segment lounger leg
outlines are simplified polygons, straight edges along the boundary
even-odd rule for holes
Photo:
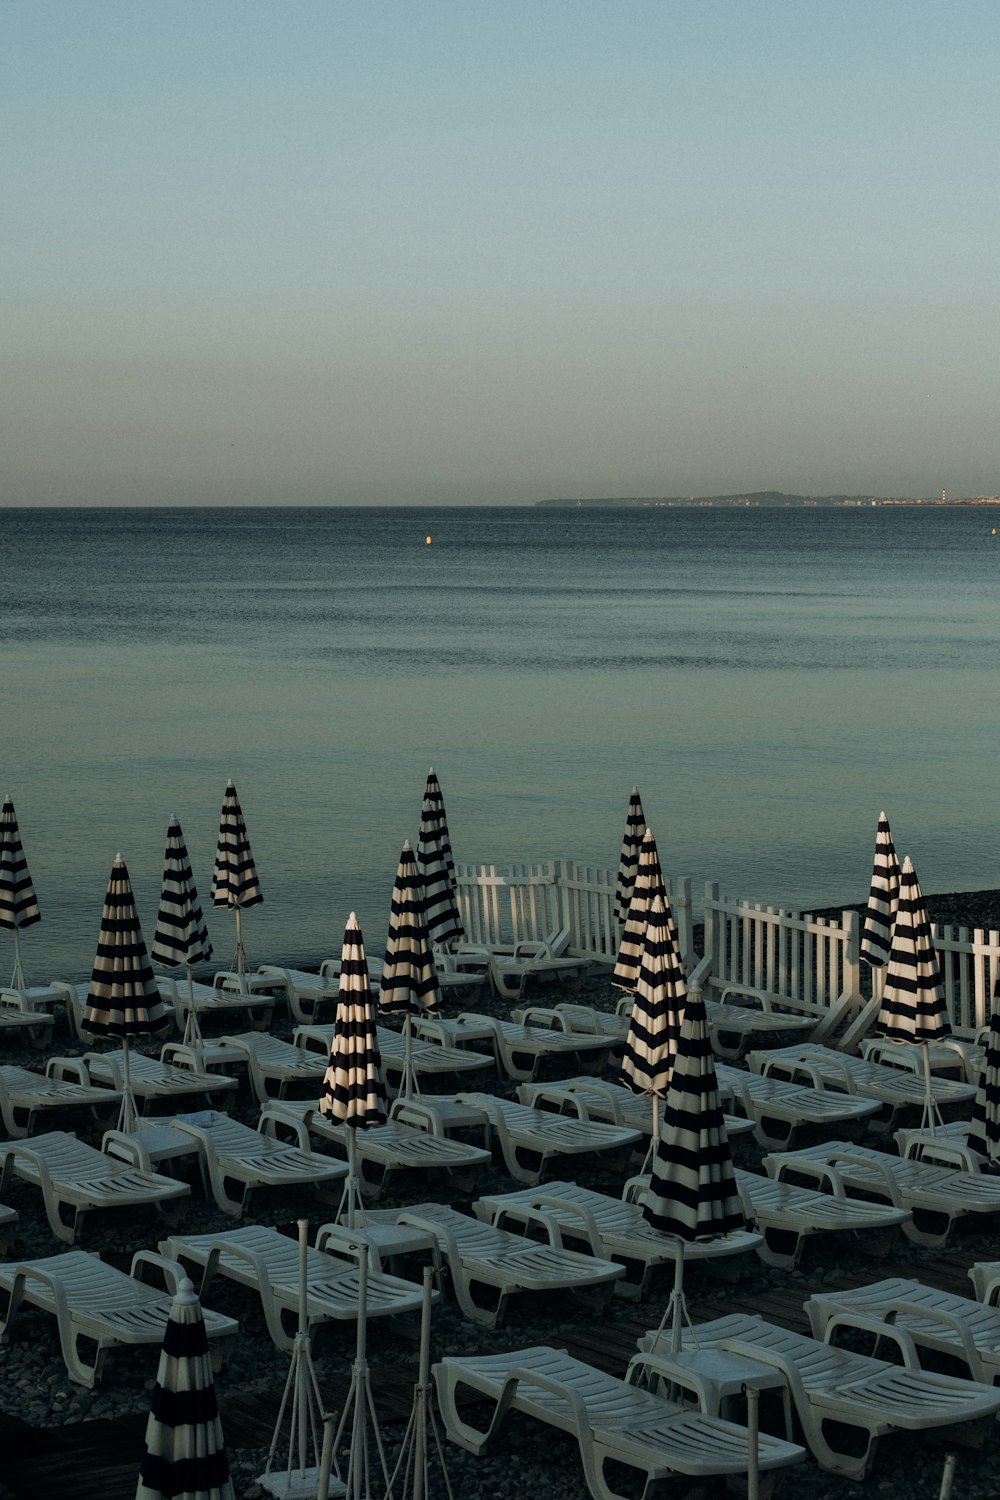
[[[449,1438],[460,1446],[477,1456],[484,1452],[498,1431],[515,1395],[518,1381],[516,1377],[506,1380],[494,1407],[486,1429],[477,1429],[458,1415],[457,1398],[458,1388],[463,1385],[487,1395],[492,1394],[492,1387],[486,1389],[464,1371],[452,1368],[445,1364],[433,1366],[439,1409]]]

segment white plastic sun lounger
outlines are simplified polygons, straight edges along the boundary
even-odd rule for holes
[[[231,1019],[235,1013],[245,1012],[248,1024],[262,1028],[267,1026],[274,1008],[274,995],[259,993],[234,993],[217,986],[195,981],[193,985],[194,1008],[199,1019],[221,1015]],[[184,1033],[191,1005],[191,993],[186,979],[157,975],[156,982],[162,996],[172,1007],[178,1029]]]
[[[912,1217],[907,1210],[847,1197],[834,1173],[828,1180],[829,1191],[819,1191],[736,1169],[736,1182],[745,1216],[763,1234],[763,1242],[757,1248],[758,1255],[766,1264],[790,1270],[795,1269],[806,1240],[813,1235],[824,1233],[849,1233],[854,1237],[855,1247],[874,1256],[884,1254],[894,1243],[901,1228]]]
[[[822,1129],[828,1133],[832,1125],[849,1132],[852,1126],[860,1131],[879,1110],[878,1101],[816,1086],[806,1086],[767,1074],[761,1075],[720,1063],[715,1066],[720,1088],[727,1090],[735,1105],[750,1121],[758,1144],[768,1149],[782,1149],[791,1145],[798,1130],[804,1128]]]
[[[167,1101],[176,1105],[193,1101],[210,1100],[215,1093],[233,1091],[239,1086],[236,1079],[222,1074],[203,1072],[166,1063],[130,1049],[129,1072],[132,1091],[142,1113],[147,1113],[153,1101]],[[109,1052],[89,1052],[83,1055],[91,1082],[120,1092],[123,1088],[124,1064],[122,1049]]]
[[[204,1296],[215,1274],[221,1274],[256,1293],[260,1298],[269,1334],[279,1350],[291,1350],[295,1337],[285,1329],[285,1314],[294,1324],[299,1308],[299,1247],[297,1241],[264,1226],[243,1226],[218,1235],[173,1236],[160,1243],[161,1254],[202,1270],[200,1292]],[[352,1252],[358,1238],[324,1225],[326,1244],[339,1246],[338,1254],[306,1248],[306,1313],[309,1325],[357,1319],[359,1303],[359,1267]],[[413,1283],[369,1269],[367,1293],[368,1318],[415,1312],[422,1303],[422,1289]]]
[[[418,1079],[460,1075],[494,1069],[494,1060],[491,1055],[422,1039],[414,1034],[410,1045],[411,1066]],[[377,1026],[376,1031],[382,1062],[383,1072],[388,1093],[399,1092],[405,1067],[406,1046],[404,1034],[387,1027]],[[311,1055],[322,1054],[324,1071],[332,1043],[334,1026],[297,1027],[294,1033],[295,1043]]]
[[[876,1100],[882,1108],[871,1120],[870,1126],[889,1132],[897,1127],[899,1114],[906,1110],[923,1110],[926,1084],[921,1074],[866,1061],[824,1046],[804,1043],[761,1052],[750,1052],[747,1058],[748,1067],[756,1073]],[[933,1077],[931,1084],[932,1099],[938,1108],[968,1105],[975,1097],[975,1088],[968,1084]]]
[[[297,1044],[290,1044],[262,1031],[223,1036],[222,1042],[239,1049],[246,1055],[248,1075],[253,1093],[261,1105],[266,1105],[276,1098],[283,1099],[292,1086],[308,1086],[317,1091],[325,1073],[328,1057]]]
[[[425,1230],[435,1237],[439,1251],[448,1266],[455,1297],[465,1318],[492,1328],[502,1319],[509,1296],[521,1292],[554,1292],[567,1290],[590,1298],[599,1308],[609,1299],[615,1281],[625,1273],[622,1266],[562,1248],[556,1228],[546,1245],[500,1229],[437,1203],[418,1203],[402,1209],[384,1210],[366,1215],[366,1220],[402,1224]]]
[[[328,976],[295,968],[264,964],[259,966],[258,973],[272,978],[282,985],[289,1014],[297,1025],[320,1024],[328,1018],[332,1022],[339,996],[339,977],[332,974]]]
[[[576,1032],[568,1033],[559,1028],[517,1023],[474,1012],[466,1012],[459,1018],[490,1029],[497,1068],[509,1078],[521,1081],[532,1081],[543,1059],[572,1059],[578,1067],[590,1064],[598,1074],[606,1063],[612,1043],[609,1037]]]
[[[1000,1408],[1000,1391],[978,1383],[921,1370],[913,1342],[902,1328],[850,1314],[839,1314],[827,1323],[827,1339],[841,1326],[860,1328],[896,1343],[904,1360],[902,1366],[851,1352],[778,1327],[752,1315],[734,1314],[698,1326],[683,1333],[683,1348],[712,1348],[746,1357],[775,1368],[784,1376],[808,1447],[820,1466],[855,1480],[864,1479],[873,1459],[879,1437],[896,1431],[914,1431],[963,1424],[969,1439],[984,1439]],[[663,1338],[659,1330],[652,1330],[639,1340],[642,1349],[653,1351]],[[845,1428],[853,1430],[853,1442],[842,1434]]]
[[[675,1476],[745,1475],[749,1466],[748,1431],[720,1418],[686,1410],[633,1384],[647,1363],[640,1355],[630,1363],[626,1381],[608,1375],[554,1348],[534,1347],[498,1354],[445,1359],[433,1366],[439,1406],[449,1438],[467,1451],[480,1455],[497,1436],[508,1410],[516,1410],[573,1435],[578,1443],[587,1488],[595,1500],[622,1500],[605,1470],[612,1461],[644,1474],[643,1496],[649,1493],[655,1481]],[[758,1442],[758,1465],[763,1477],[761,1495],[770,1493],[766,1476],[805,1457],[802,1448],[761,1432]],[[469,1409],[459,1398],[466,1391],[475,1392],[493,1402],[487,1421],[482,1428],[471,1425]]]
[[[626,1038],[629,1028],[629,1017],[626,1013],[604,1011],[594,1007],[572,1002],[558,1002],[553,1009],[563,1018],[563,1027],[567,1030],[608,1036],[615,1045],[620,1045]]]
[[[80,1058],[49,1058],[44,1075],[25,1068],[9,1065],[0,1066],[0,1111],[8,1136],[16,1138],[30,1136],[39,1118],[53,1112],[87,1110],[96,1121],[103,1114],[117,1116],[121,1095],[104,1087],[91,1086],[86,1065]]]
[[[553,1226],[547,1246],[508,1232],[437,1203],[416,1203],[404,1209],[392,1209],[371,1216],[376,1220],[386,1217],[434,1235],[441,1255],[447,1263],[456,1300],[464,1317],[493,1329],[504,1314],[508,1300],[517,1292],[572,1292],[603,1308],[615,1288],[615,1281],[625,1273],[624,1266],[561,1248],[558,1229]],[[475,1293],[476,1289],[486,1290],[489,1301],[485,1306]]]
[[[71,1381],[92,1389],[100,1379],[107,1352],[116,1348],[149,1345],[160,1348],[174,1297],[182,1279],[181,1268],[174,1262],[146,1250],[134,1254],[129,1274],[119,1271],[95,1255],[78,1250],[36,1260],[0,1265],[0,1292],[5,1302],[0,1322],[0,1342],[8,1342],[22,1308],[32,1306],[56,1317],[61,1351]],[[211,1343],[213,1369],[218,1373],[226,1363],[239,1327],[237,1320],[203,1308],[205,1331]],[[140,1278],[152,1267],[167,1285],[167,1291],[158,1290]]]
[[[5,1038],[21,1044],[26,1042],[38,1050],[46,1048],[49,1044],[54,1027],[54,1019],[52,1015],[9,1002],[0,1003],[0,1042]]]
[[[733,1060],[739,1059],[753,1042],[769,1036],[776,1038],[798,1034],[806,1035],[815,1030],[821,1018],[818,1014],[806,1014],[781,1008],[768,993],[738,986],[726,986],[718,999],[705,999],[706,1016],[713,1050],[721,1056]]]
[[[558,1227],[561,1243],[585,1244],[594,1256],[625,1266],[625,1276],[615,1283],[615,1294],[632,1299],[645,1295],[653,1271],[664,1266],[675,1267],[680,1252],[687,1262],[718,1259],[758,1249],[763,1235],[743,1229],[715,1239],[683,1243],[654,1229],[645,1219],[640,1206],[566,1181],[553,1181],[543,1186],[504,1194],[483,1195],[472,1206],[478,1218],[502,1227],[508,1224],[539,1225],[549,1234],[552,1222]]]
[[[911,1279],[891,1278],[842,1292],[815,1292],[804,1305],[815,1337],[821,1339],[831,1318],[839,1312],[857,1313],[883,1322],[891,1321],[908,1334],[916,1346],[955,1356],[966,1364],[971,1378],[992,1386],[1000,1374],[1000,1312],[976,1300],[941,1291]]]
[[[520,1085],[517,1090],[518,1100],[532,1108],[550,1105],[564,1113],[568,1105],[579,1118],[596,1120],[638,1130],[645,1136],[651,1136],[653,1127],[652,1103],[649,1096],[637,1095],[622,1085],[604,1079],[583,1077],[549,1083],[530,1083]],[[729,1138],[753,1131],[753,1120],[727,1114],[723,1117]]]
[[[285,1121],[298,1135],[299,1147],[288,1146],[262,1132],[270,1118],[270,1110],[262,1111],[260,1128],[254,1129],[214,1110],[200,1115],[175,1117],[171,1122],[178,1130],[192,1137],[197,1143],[202,1180],[206,1196],[211,1196],[221,1211],[234,1218],[240,1218],[248,1206],[254,1190],[265,1187],[280,1188],[311,1185],[322,1200],[331,1201],[324,1188],[343,1179],[348,1169],[344,1164],[313,1152],[309,1146],[307,1131],[300,1125]]]
[[[50,1228],[57,1239],[73,1244],[81,1228],[84,1214],[90,1210],[114,1208],[133,1209],[151,1204],[161,1208],[175,1199],[189,1195],[189,1185],[158,1174],[146,1172],[111,1160],[107,1155],[63,1132],[50,1132],[23,1142],[0,1143],[2,1166],[0,1174],[0,1200],[12,1176],[40,1188]],[[72,1209],[72,1223],[64,1222],[62,1208]]]
[[[385,1124],[354,1131],[359,1167],[360,1185],[366,1196],[376,1199],[382,1196],[395,1173],[402,1170],[444,1172],[451,1186],[460,1191],[472,1191],[483,1169],[491,1162],[491,1151],[451,1139],[436,1132],[437,1121],[429,1111],[424,1111],[419,1095],[409,1101],[397,1100],[390,1109],[390,1117]],[[302,1129],[334,1144],[347,1155],[349,1127],[322,1114],[317,1101],[286,1101],[274,1101],[268,1108],[265,1128],[273,1133],[277,1124]],[[405,1111],[405,1121],[396,1117],[397,1110]]]
[[[908,1209],[913,1217],[903,1226],[905,1234],[917,1243],[939,1249],[946,1244],[956,1219],[968,1214],[1000,1214],[1000,1178],[964,1171],[929,1161],[900,1158],[849,1142],[833,1141],[763,1158],[768,1175],[792,1181],[838,1180],[846,1191],[886,1200],[895,1207]]]
[[[456,1102],[481,1110],[488,1120],[492,1136],[502,1153],[507,1170],[516,1181],[532,1185],[540,1180],[552,1158],[558,1156],[615,1152],[624,1158],[641,1138],[639,1131],[535,1109],[485,1093],[460,1093],[455,1096]]]

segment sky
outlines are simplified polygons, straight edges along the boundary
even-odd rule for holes
[[[8,0],[0,10],[0,505],[530,504],[554,496],[697,495],[771,488],[813,494],[998,494],[1000,136],[994,124],[1000,9],[992,0],[600,0]]]

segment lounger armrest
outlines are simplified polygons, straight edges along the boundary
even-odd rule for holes
[[[629,991],[622,995],[617,1002],[615,1008],[615,1015],[618,1016],[630,1017],[634,1003],[634,991]],[[689,995],[691,992],[691,987],[689,984],[688,989]]]
[[[564,1018],[553,1008],[537,1006],[532,1006],[527,1008],[520,1008],[512,1011],[511,1018],[515,1023],[525,1025],[537,1025],[552,1030],[567,1032],[571,1030]]]
[[[11,1305],[20,1304],[22,1296],[29,1297],[26,1284],[29,1279],[40,1281],[48,1288],[61,1329],[68,1327],[70,1311],[63,1279],[42,1266],[19,1263],[15,1270],[11,1296]]]
[[[155,1284],[158,1279],[172,1295],[176,1295],[183,1280],[187,1279],[185,1271],[177,1261],[153,1251],[142,1248],[133,1255],[129,1273],[132,1278],[145,1284]],[[143,1273],[148,1267],[160,1273],[158,1278],[152,1278]]]
[[[107,1086],[107,1077],[101,1077],[103,1071],[110,1076],[110,1086],[117,1091],[121,1091],[123,1087],[123,1078],[122,1069],[118,1059],[108,1054],[89,1052],[84,1055],[83,1060],[91,1071],[91,1080],[98,1086]],[[96,1064],[96,1074],[92,1071]]]
[[[125,1131],[114,1129],[104,1132],[101,1143],[101,1151],[114,1160],[127,1162],[142,1172],[153,1173],[154,1167],[148,1150],[138,1135]]]
[[[632,1356],[627,1367],[624,1379],[627,1384],[648,1388],[650,1375],[671,1383],[676,1379],[676,1370],[669,1356],[665,1357],[651,1352],[639,1352]],[[680,1404],[662,1397],[665,1414],[685,1410]]]
[[[57,1056],[49,1058],[45,1070],[45,1076],[60,1081],[71,1081],[86,1087],[90,1086],[91,1082],[87,1065],[83,1058]]]
[[[583,1098],[572,1090],[555,1083],[541,1087],[533,1086],[532,1108],[544,1108],[546,1102],[557,1107],[553,1112],[566,1115],[567,1111],[561,1107],[568,1104],[576,1117],[585,1122],[590,1122],[590,1113]],[[517,1097],[521,1098],[519,1089]]]
[[[793,1403],[800,1412],[809,1408],[809,1397],[799,1372],[789,1357],[749,1339],[734,1337],[720,1340],[712,1346],[721,1351],[736,1354],[779,1371],[786,1381]]]
[[[418,1095],[407,1099],[401,1095],[391,1103],[389,1110],[389,1118],[423,1131],[428,1134],[445,1137],[446,1133],[442,1127],[441,1122],[433,1107],[424,1104]]]
[[[592,1254],[598,1257],[603,1255],[603,1240],[594,1215],[585,1206],[542,1191],[532,1195],[528,1203],[498,1204],[489,1221],[496,1227],[502,1227],[507,1216],[516,1221],[520,1217],[523,1222],[536,1222],[553,1226],[557,1237],[553,1243],[562,1248],[565,1227],[558,1222],[557,1214],[568,1216],[578,1221],[582,1235],[588,1241]]]
[[[753,1069],[763,1077],[772,1077],[777,1080],[802,1084],[821,1092],[827,1088],[823,1074],[818,1065],[805,1059],[777,1058],[768,1060],[765,1054],[751,1054],[751,1056],[763,1058],[761,1067]],[[846,1067],[837,1060],[826,1064],[837,1069],[840,1091],[851,1094],[856,1094],[854,1081]]]
[[[2,1172],[0,1172],[0,1199],[4,1188],[10,1177],[15,1174],[17,1160],[23,1160],[38,1173],[38,1184],[47,1197],[52,1191],[52,1180],[47,1161],[25,1143],[12,1141],[4,1143],[3,1149],[4,1155]]]
[[[378,1264],[378,1256],[365,1236],[363,1230],[353,1231],[340,1224],[331,1221],[319,1227],[316,1236],[315,1248],[339,1260],[360,1262],[362,1254],[367,1253],[369,1257],[369,1274],[373,1272]]]
[[[563,1030],[572,1033],[581,1033],[589,1035],[600,1035],[601,1031],[597,1015],[592,1007],[566,1002],[561,1002],[553,1008],[562,1019]]]
[[[958,1142],[935,1138],[931,1139],[925,1137],[908,1139],[902,1154],[904,1159],[935,1164],[975,1173],[980,1172],[979,1163],[974,1153],[965,1145]]]
[[[311,1156],[313,1153],[309,1137],[308,1118],[296,1120],[278,1109],[262,1105],[256,1128],[261,1135],[273,1139],[279,1139],[277,1128],[279,1124],[283,1129],[294,1133],[299,1149]]]
[[[915,1304],[902,1300],[893,1302],[886,1312],[886,1321],[893,1325],[899,1313],[936,1322],[947,1328],[956,1335],[963,1349],[963,1357],[970,1370],[973,1379],[984,1379],[981,1369],[981,1357],[974,1338],[966,1321],[956,1314],[945,1309],[931,1305]],[[985,1383],[993,1383],[990,1377]]]
[[[784,1160],[765,1157],[764,1161],[770,1176],[777,1182],[785,1181],[786,1169],[814,1178],[818,1187],[839,1199],[846,1199],[847,1195],[843,1178],[834,1166],[825,1162],[811,1162],[807,1160]],[[772,1161],[776,1170],[770,1170]]]
[[[724,1005],[728,1003],[732,1004],[730,997],[735,996],[743,996],[748,999],[758,1001],[761,1011],[767,1014],[772,1014],[771,996],[766,992],[758,990],[751,987],[738,984],[730,984],[724,986],[719,990],[718,1003]]]
[[[895,1324],[861,1313],[844,1311],[835,1313],[825,1325],[823,1341],[831,1346],[834,1342],[833,1335],[840,1326],[868,1332],[879,1338],[890,1338],[896,1343],[902,1355],[904,1366],[912,1371],[921,1369],[915,1344],[909,1334]]]
[[[990,1276],[983,1284],[980,1299],[984,1306],[996,1307],[1000,1306],[1000,1271]]]

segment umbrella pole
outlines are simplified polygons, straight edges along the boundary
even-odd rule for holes
[[[680,1237],[670,1236],[678,1248],[674,1263],[674,1284],[656,1335],[653,1353],[658,1347],[669,1323],[670,1329],[670,1353],[677,1353],[681,1350],[683,1323],[693,1328],[687,1309],[684,1291],[684,1242]]]
[[[132,1093],[130,1078],[129,1045],[129,1038],[126,1034],[122,1039],[123,1043],[123,1079],[122,1100],[118,1127],[121,1132],[127,1134],[136,1134],[138,1124],[135,1103]]]
[[[747,1488],[747,1500],[759,1500],[759,1388],[745,1385],[743,1389],[747,1403],[748,1459]]]
[[[922,1049],[924,1081],[924,1126],[932,1137],[936,1134],[936,1124],[940,1123],[932,1091],[932,1078],[929,1047],[928,1042],[922,1042]]]
[[[236,951],[234,964],[238,981],[239,992],[243,994],[247,993],[246,970],[246,958],[242,939],[241,920],[241,907],[237,904],[234,909],[235,913],[236,933]]]
[[[412,1031],[411,1016],[408,1011],[404,1018],[404,1066],[403,1087],[402,1091],[404,1099],[409,1100],[419,1091],[413,1070],[412,1053]]]
[[[15,925],[13,929],[14,945],[14,965],[11,983],[12,988],[21,989],[25,988],[25,978],[20,955],[19,928]]]
[[[203,1045],[203,1039],[197,1017],[197,1007],[194,994],[194,985],[192,965],[185,963],[188,983],[188,1008],[183,1038],[183,1044],[199,1051]]]

